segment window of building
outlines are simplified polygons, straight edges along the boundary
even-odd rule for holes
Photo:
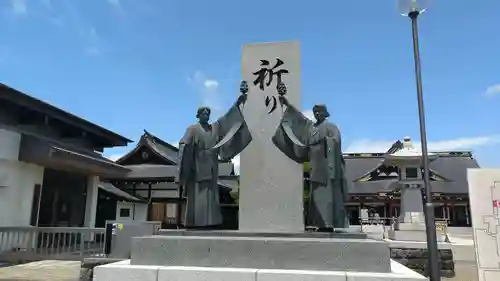
[[[121,208],[119,214],[120,217],[130,217],[130,209],[128,208]]]
[[[410,179],[414,179],[418,178],[418,174],[419,170],[418,168],[406,168],[406,178]]]

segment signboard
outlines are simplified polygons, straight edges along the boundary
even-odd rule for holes
[[[500,280],[500,219],[499,215],[500,185],[500,169],[468,169],[469,197],[474,240],[479,281],[496,281]]]

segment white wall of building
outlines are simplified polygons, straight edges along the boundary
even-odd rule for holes
[[[20,145],[21,137],[20,133],[9,131],[4,129],[0,129],[0,226],[29,226],[30,221],[34,187],[37,184],[42,184],[44,168],[43,167],[18,161],[18,157]]]
[[[141,203],[121,202],[117,202],[116,219],[118,221],[147,221],[147,204]],[[128,211],[128,216],[122,216],[123,214],[121,213],[127,213]]]
[[[20,147],[21,137],[19,133],[0,128],[0,159],[3,159],[17,161]]]

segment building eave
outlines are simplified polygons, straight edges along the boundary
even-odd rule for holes
[[[82,118],[72,114],[50,104],[10,87],[0,82],[0,99],[7,100],[19,106],[28,108],[35,111],[45,114],[52,118],[60,120],[68,124],[82,129],[105,139],[108,141],[107,147],[125,146],[133,141],[132,140]]]
[[[21,161],[55,169],[81,173],[83,174],[105,176],[124,176],[131,170],[110,160],[97,153],[80,149],[38,136],[29,134],[22,134],[18,158]]]

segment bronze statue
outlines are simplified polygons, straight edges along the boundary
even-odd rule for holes
[[[211,125],[209,121],[211,110],[207,107],[200,107],[197,112],[198,123],[188,127],[185,134],[179,143],[179,168],[176,181],[182,185],[187,201],[184,224],[186,228],[212,228],[222,225],[222,216],[220,211],[218,181],[218,165],[221,160],[229,160],[241,152],[250,142],[252,138],[242,114],[240,107],[246,100],[248,88],[246,82],[242,82],[240,90],[241,93],[236,102],[224,115]]]
[[[299,163],[309,162],[310,170],[310,194],[308,216],[306,220],[307,225],[318,228],[318,231],[331,231],[335,228],[348,228],[347,214],[344,205],[348,195],[347,184],[345,176],[345,162],[342,154],[340,131],[336,125],[327,121],[329,114],[326,105],[315,105],[313,109],[316,122],[311,121],[292,105],[288,101],[286,97],[286,88],[283,84],[278,86],[279,98],[281,104],[286,107],[280,125],[272,139],[277,148],[293,160]]]

